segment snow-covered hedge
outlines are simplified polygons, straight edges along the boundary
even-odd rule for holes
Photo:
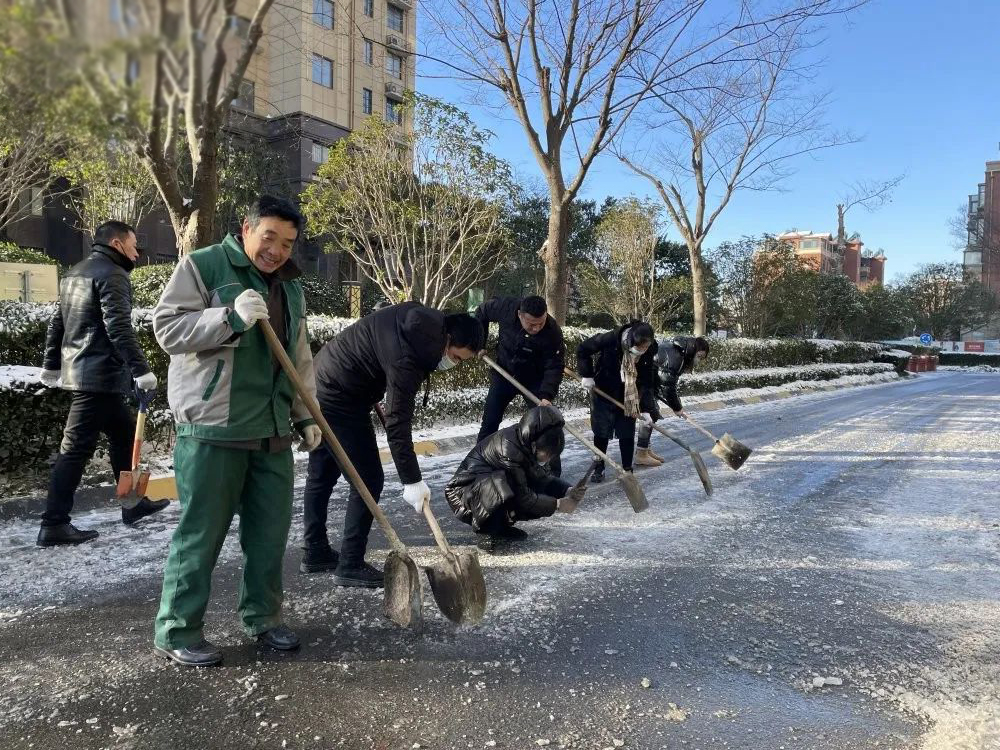
[[[877,362],[866,363],[820,364],[779,368],[762,368],[743,370],[718,371],[682,377],[678,390],[681,396],[687,394],[692,395],[733,390],[737,388],[763,388],[798,381],[818,381],[829,380],[852,375],[871,375],[894,371],[893,364]]]
[[[42,466],[51,455],[57,451],[70,402],[69,392],[49,389],[40,384],[37,370],[33,368],[0,366],[0,421],[4,425],[0,437],[0,474],[7,473],[14,469]]]

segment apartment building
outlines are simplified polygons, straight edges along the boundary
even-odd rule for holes
[[[798,257],[818,272],[833,274],[841,273],[847,276],[858,288],[863,289],[873,283],[884,284],[886,256],[882,250],[875,252],[863,249],[864,243],[856,234],[845,241],[843,254],[838,252],[836,239],[829,233],[825,234],[794,230],[778,235],[775,239],[791,246]]]
[[[285,0],[274,4],[266,18],[264,34],[247,71],[229,123],[230,131],[242,138],[256,139],[281,156],[285,169],[261,189],[296,195],[314,178],[315,171],[327,159],[331,146],[375,113],[397,123],[402,131],[410,127],[399,108],[405,92],[415,87],[416,12],[413,0]],[[86,238],[72,227],[72,218],[60,203],[32,193],[24,198],[31,203],[30,215],[9,231],[10,239],[18,244],[42,249],[66,264],[81,259],[89,246]],[[80,12],[81,27],[90,39],[101,40],[141,25],[143,17],[132,4],[149,0],[75,0],[72,7]],[[164,215],[153,215],[138,228],[149,258],[162,261],[177,256],[172,229]],[[336,256],[328,257],[316,243],[303,243],[298,258],[308,268],[335,279],[353,280],[357,269],[342,268]],[[233,61],[249,28],[257,0],[238,0],[236,13],[225,21],[230,27],[227,53]],[[125,61],[123,75],[142,82],[152,62],[139,55]]]
[[[1000,161],[986,161],[984,181],[978,184],[977,191],[968,197],[967,242],[963,257],[965,272],[978,279],[995,294],[1000,296]],[[975,340],[1000,338],[1000,316],[998,316],[981,330],[970,332],[964,339]]]

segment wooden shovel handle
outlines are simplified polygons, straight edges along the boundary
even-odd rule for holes
[[[437,544],[445,556],[452,556],[453,552],[430,506],[429,502],[423,503],[423,513],[426,520],[430,527]]]
[[[536,405],[540,405],[540,400],[505,370],[485,354],[480,354],[481,358],[491,367],[514,386],[529,400]],[[582,443],[592,452],[615,469],[620,475],[625,473],[623,468],[567,423],[564,423],[565,429]]]
[[[347,478],[359,493],[367,507],[381,527],[393,549],[402,554],[406,554],[406,549],[381,509],[374,499],[324,417],[317,402],[307,390],[293,363],[288,356],[269,322],[263,318],[258,323],[273,354],[281,365],[292,384],[296,392],[319,427],[327,443]]]
[[[141,457],[141,448],[143,443],[146,417],[146,412],[141,408],[137,416],[132,455],[132,462],[131,464],[133,472],[137,470]]]

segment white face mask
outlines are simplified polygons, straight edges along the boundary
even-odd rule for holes
[[[634,357],[638,357],[642,356],[643,352],[637,347],[634,346],[629,349],[629,353]]]
[[[439,371],[446,371],[451,369],[459,364],[459,363],[453,360],[445,353],[441,360],[438,364],[436,369]]]

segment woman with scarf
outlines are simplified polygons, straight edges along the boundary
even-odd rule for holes
[[[577,351],[577,369],[584,386],[590,390],[596,387],[625,405],[625,411],[599,395],[592,394],[591,425],[596,446],[605,452],[611,438],[617,435],[623,469],[632,471],[634,453],[636,420],[641,419],[644,424],[652,424],[651,413],[656,411],[655,388],[655,358],[658,348],[652,327],[646,322],[633,321],[627,325],[590,338],[581,343]],[[599,461],[592,476],[593,484],[604,480],[605,464]]]

